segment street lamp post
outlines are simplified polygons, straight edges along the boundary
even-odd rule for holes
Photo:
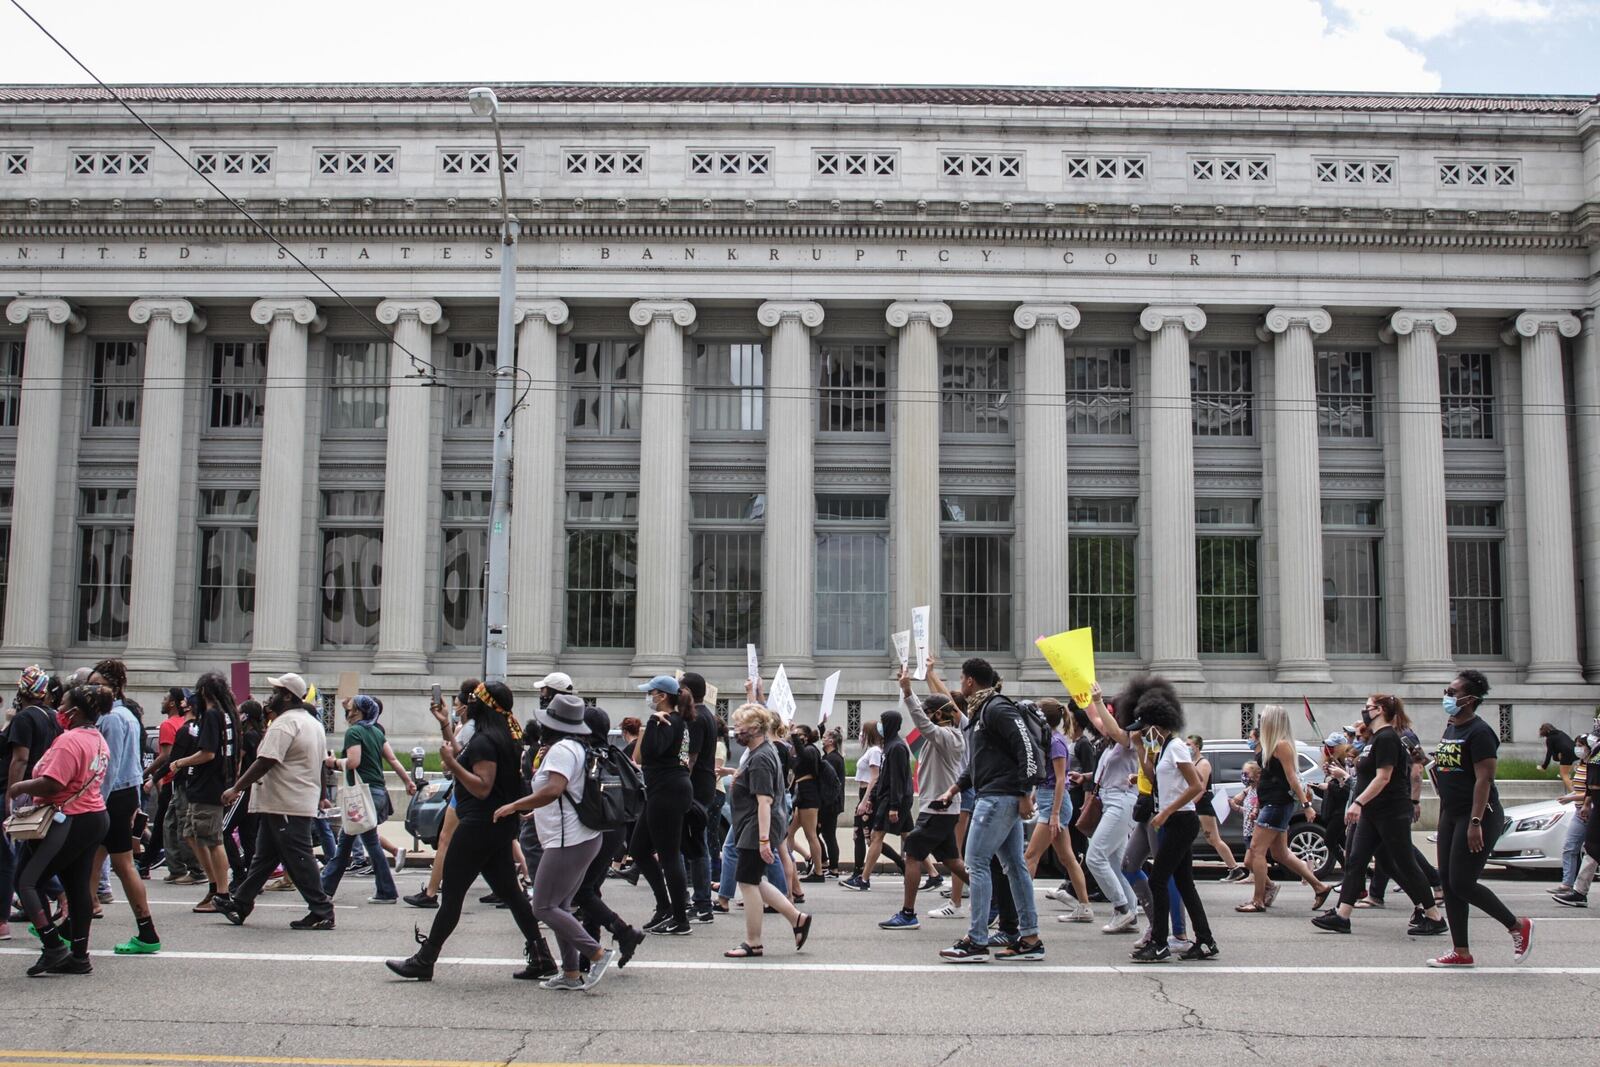
[[[468,101],[474,115],[490,118],[494,128],[502,216],[500,278],[495,374],[494,423],[490,519],[484,613],[483,680],[504,681],[508,674],[506,629],[509,612],[508,574],[511,515],[512,414],[514,402],[515,350],[513,316],[516,293],[517,242],[521,227],[510,211],[507,194],[502,136],[498,121],[498,101],[492,89],[482,87],[469,90]]]

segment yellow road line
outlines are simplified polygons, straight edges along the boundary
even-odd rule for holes
[[[61,1067],[65,1064],[101,1063],[156,1064],[245,1064],[280,1065],[284,1067],[504,1067],[505,1060],[487,1061],[301,1057],[127,1052],[103,1052],[40,1050],[0,1050],[0,1067]],[[544,1063],[517,1060],[515,1067],[575,1067],[569,1063]],[[671,1067],[671,1065],[639,1064],[585,1064],[581,1067]]]

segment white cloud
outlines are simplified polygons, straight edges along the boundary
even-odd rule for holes
[[[244,9],[207,0],[28,0],[38,16],[104,77],[113,81],[761,81],[1154,86],[1428,91],[1441,85],[1419,44],[1443,34],[1489,28],[1497,21],[1546,21],[1578,0],[1255,0],[1125,0],[1116,4],[1080,0],[808,0],[800,5],[757,0],[612,0],[608,3],[565,4],[494,0],[443,8],[432,0],[274,0],[222,27],[218,15]],[[83,81],[83,76],[8,5],[0,5],[0,39],[9,43],[0,81]]]

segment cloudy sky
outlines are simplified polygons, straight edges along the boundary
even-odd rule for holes
[[[1005,0],[588,0],[476,0],[472,2],[337,0],[141,0],[20,0],[95,71],[110,82],[511,81],[743,81],[1203,87],[1600,94],[1600,0]],[[6,0],[0,0],[0,82],[79,82],[87,79]]]

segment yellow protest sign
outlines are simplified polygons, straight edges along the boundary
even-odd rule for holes
[[[1064,685],[1075,703],[1082,707],[1089,703],[1091,686],[1095,681],[1095,675],[1092,628],[1086,627],[1036,639],[1036,645]]]

